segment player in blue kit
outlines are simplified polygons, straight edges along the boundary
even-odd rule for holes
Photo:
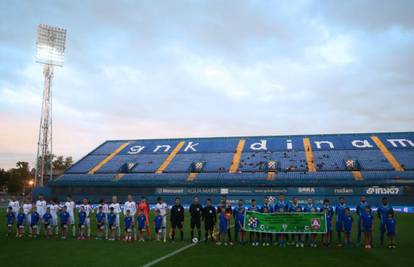
[[[128,209],[124,218],[125,234],[125,241],[128,242],[132,242],[132,228],[133,230],[134,219],[132,215],[131,217],[131,211]]]
[[[367,203],[366,198],[365,196],[361,196],[360,201],[356,208],[356,213],[358,216],[358,226],[357,231],[358,229],[357,240],[358,244],[362,243],[361,242],[361,236],[363,231],[362,218],[366,211],[367,206],[368,207],[370,211],[371,208],[369,204]]]
[[[290,204],[289,202],[288,208],[288,212],[297,212],[297,211],[299,207],[300,212],[302,211],[300,206],[299,203],[299,199],[296,197],[295,196]],[[290,239],[290,243],[288,239],[288,245],[297,245],[298,248],[300,246],[296,240],[296,234],[291,234]]]
[[[340,197],[339,199],[339,203],[335,210],[336,218],[336,227],[338,242],[338,246],[342,246],[342,233],[344,230],[344,225],[345,211],[348,207],[345,202],[345,198],[344,197]]]
[[[15,214],[12,209],[12,207],[8,207],[6,217],[7,232],[7,236],[10,236],[12,233],[13,226],[16,218],[15,219]]]
[[[22,207],[19,210],[16,221],[17,231],[17,237],[23,237],[25,230],[26,216]]]
[[[396,230],[396,223],[397,223],[394,217],[394,213],[389,211],[387,219],[385,221],[385,228],[387,233],[389,244],[388,248],[396,248],[395,242]]]
[[[53,235],[52,230],[52,216],[50,211],[50,207],[47,207],[46,211],[47,212],[43,215],[42,220],[44,226],[45,234],[46,238],[50,238]]]
[[[296,248],[297,247],[304,247],[303,234],[299,233],[295,234],[294,235],[294,239],[292,240],[294,240]],[[294,212],[303,212],[302,208],[298,205],[296,207],[296,211]]]
[[[83,205],[82,205],[78,213],[78,221],[79,233],[78,240],[84,240],[85,238],[85,234],[86,222],[87,214]]]
[[[326,217],[327,233],[322,235],[322,244],[325,246],[329,246],[331,245],[332,235],[332,213],[329,209],[328,207],[324,206],[323,211],[324,212]]]
[[[343,224],[345,235],[345,242],[346,246],[350,247],[351,245],[351,233],[353,221],[353,217],[352,216],[349,208],[347,206],[344,211]]]
[[[288,212],[289,205],[288,200],[287,202],[284,194],[280,194],[278,197],[278,201],[277,202],[274,206],[273,212],[281,213]],[[278,243],[278,245],[283,247],[286,246],[288,235],[286,234],[276,234],[276,239]]]
[[[394,211],[391,205],[389,204],[388,199],[387,197],[383,197],[382,201],[382,205],[379,207],[378,208],[377,212],[378,216],[380,219],[380,242],[381,246],[383,245],[384,241],[384,235],[386,231],[385,224],[387,217],[388,219],[388,214],[390,213],[394,214]]]
[[[262,233],[262,245],[265,246],[270,246],[270,244],[271,234],[269,233]],[[268,207],[266,206],[264,206],[262,210],[262,213],[267,214],[265,213],[269,213]],[[285,244],[281,244],[281,246],[285,246]]]
[[[326,209],[327,211],[327,215],[328,213],[331,220],[334,218],[334,213],[335,215],[334,209],[330,204],[330,203],[329,199],[324,199],[323,201],[323,205],[320,209],[319,211],[322,212]],[[332,227],[331,230],[329,233],[329,246],[332,242],[333,240],[333,236]]]
[[[317,208],[313,203],[313,199],[312,198],[308,198],[307,200],[307,204],[304,207],[303,212],[307,212],[310,213],[312,212],[316,212]],[[310,246],[313,247],[316,245],[316,235],[315,237],[314,234],[305,234],[305,241],[307,242],[309,241],[309,237],[311,237]],[[313,240],[314,238],[315,240]]]
[[[99,240],[103,239],[105,230],[105,224],[106,216],[104,212],[103,211],[103,207],[101,204],[98,208],[98,212],[96,213],[97,231],[97,235],[96,239]]]
[[[155,239],[157,241],[161,241],[160,239],[160,235],[162,231],[163,220],[163,216],[160,214],[160,210],[158,208],[155,212],[154,223],[154,228],[156,236]]]
[[[249,235],[252,246],[257,246],[259,245],[260,233],[256,232],[250,232],[250,235]],[[256,203],[256,200],[254,199],[251,200],[251,205],[248,210],[251,211],[259,212],[259,209]]]
[[[30,218],[31,222],[30,223],[30,227],[32,231],[32,237],[37,237],[38,231],[37,231],[40,218],[40,216],[37,210],[36,206],[33,206],[30,214]]]
[[[61,228],[61,239],[66,239],[67,237],[68,224],[70,217],[70,215],[68,211],[67,210],[67,205],[63,206],[63,210],[59,213],[60,224]]]
[[[364,213],[360,216],[362,227],[363,233],[364,231],[365,241],[365,248],[370,249],[371,249],[372,245],[372,237],[373,223],[374,217],[371,212],[371,208],[368,206],[366,206],[365,209]]]
[[[110,236],[108,239],[108,240],[113,241],[115,240],[115,231],[117,228],[117,222],[116,224],[117,215],[114,211],[114,207],[110,207],[110,211],[108,215],[108,227],[110,231]]]
[[[226,237],[229,226],[229,220],[227,217],[225,207],[221,206],[221,211],[219,215],[219,241],[215,244],[220,245],[222,244],[227,245]]]
[[[237,210],[236,209],[234,213],[235,215],[235,224],[238,225],[238,231],[236,234],[237,237],[238,235],[238,240],[239,244],[243,245],[245,244],[244,237],[243,225],[244,223],[244,217],[245,209],[241,206],[239,206]]]
[[[232,213],[235,220],[236,220],[237,216],[238,218],[239,213],[243,213],[244,215],[243,201],[241,198],[238,202],[237,207],[235,207]],[[242,230],[237,222],[235,222],[234,229],[234,241],[237,242],[239,241],[240,235],[240,231]]]
[[[144,237],[144,233],[146,229],[146,217],[144,213],[140,210],[138,215],[137,220],[139,235],[139,240],[140,242],[144,242],[145,241]]]

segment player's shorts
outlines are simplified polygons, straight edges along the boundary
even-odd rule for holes
[[[155,233],[160,233],[161,232],[161,228],[155,228]]]
[[[221,228],[220,226],[219,233],[222,234],[227,233],[227,227],[225,228]]]
[[[219,225],[219,232],[227,232],[228,228],[229,229],[227,225]]]
[[[336,231],[341,232],[344,230],[344,224],[342,220],[338,220],[336,223]]]
[[[146,227],[144,226],[146,225],[142,226],[144,225],[140,225],[139,227],[138,225],[138,230],[143,232],[143,230],[144,232]]]
[[[61,226],[61,228],[66,229],[68,228],[68,224],[64,223],[62,223]]]
[[[208,231],[206,230],[213,231],[214,229],[214,225],[215,224],[206,222],[205,225],[205,230]]]
[[[372,232],[372,227],[366,228],[368,227],[363,227],[363,232]]]
[[[105,228],[105,224],[104,223],[102,224],[97,224],[97,229],[100,230],[104,230]]]
[[[45,224],[47,223],[44,224],[45,229],[50,229],[51,228],[51,224],[49,223]]]
[[[391,237],[395,236],[396,232],[395,234],[395,231],[388,231],[387,234],[387,236]]]
[[[173,229],[177,228],[182,229],[183,227],[182,223],[180,222],[175,221],[171,221],[171,226]]]
[[[75,224],[75,220],[74,215],[73,213],[69,213],[69,222],[68,220],[69,224],[73,224],[71,225]]]
[[[58,225],[58,221],[57,216],[52,216],[51,223],[53,226],[57,226]]]
[[[109,229],[114,230],[117,228],[116,224],[115,223],[113,224],[109,224]]]
[[[200,220],[195,220],[191,219],[190,224],[191,229],[195,228],[195,226],[198,230],[201,226],[201,224]]]
[[[81,229],[85,228],[85,224],[84,223],[82,224],[80,223],[78,224],[79,228],[83,228]]]

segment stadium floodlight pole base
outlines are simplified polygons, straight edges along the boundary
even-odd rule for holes
[[[43,69],[44,79],[44,85],[42,106],[40,123],[39,130],[38,144],[36,162],[36,172],[35,176],[36,182],[36,186],[44,186],[44,178],[47,172],[46,171],[47,166],[46,162],[49,157],[51,162],[52,148],[52,97],[51,90],[53,75],[53,65],[45,64]],[[50,178],[52,178],[52,164],[50,161]]]

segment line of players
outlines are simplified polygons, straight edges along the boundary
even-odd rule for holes
[[[122,209],[114,195],[110,204],[101,201],[95,211],[86,197],[77,209],[77,228],[75,222],[75,216],[76,208],[75,203],[69,195],[66,202],[60,205],[54,199],[48,205],[41,194],[38,200],[33,204],[26,200],[20,208],[20,203],[15,199],[10,200],[7,215],[8,234],[12,233],[13,225],[16,224],[17,230],[16,237],[22,237],[27,230],[29,236],[38,236],[42,228],[47,239],[60,233],[62,239],[66,239],[71,225],[73,236],[81,240],[91,237],[91,215],[95,212],[97,227],[96,238],[112,240],[121,239],[123,232],[125,241],[140,240],[150,239],[151,234],[149,217],[150,207],[144,197],[137,205],[130,194]],[[300,206],[298,197],[289,202],[282,193],[274,205],[270,204],[269,198],[265,197],[261,208],[257,205],[256,200],[252,198],[250,207],[244,207],[243,200],[239,200],[237,207],[233,208],[228,200],[221,201],[215,208],[209,198],[203,208],[195,196],[189,210],[190,216],[191,240],[194,240],[195,229],[197,233],[197,240],[201,240],[201,223],[204,222],[205,238],[206,243],[209,238],[218,244],[233,244],[233,241],[243,244],[247,241],[247,233],[243,231],[244,213],[246,209],[263,213],[284,212],[326,212],[328,233],[322,236],[322,245],[329,246],[333,239],[332,223],[335,216],[335,229],[337,234],[338,246],[351,245],[351,236],[354,220],[350,210],[343,197],[339,197],[339,202],[335,209],[330,205],[329,200],[325,199],[321,207],[314,206],[312,198],[308,199],[306,205]],[[180,233],[180,239],[184,240],[184,208],[181,204],[180,198],[176,198],[174,205],[170,209],[162,199],[158,198],[155,207],[155,215],[153,221],[156,240],[167,242],[167,216],[170,215],[170,227],[169,236],[171,240],[175,239],[177,228]],[[249,232],[249,242],[254,246],[262,245],[269,246],[272,242],[283,247],[290,244],[303,248],[305,241],[312,247],[317,247],[317,234],[270,234]],[[357,221],[357,243],[361,244],[362,235],[364,235],[365,248],[371,248],[374,216],[371,207],[363,195],[359,204],[356,209]],[[380,244],[383,245],[385,232],[387,234],[390,248],[395,248],[396,221],[394,217],[394,211],[385,196],[377,210],[380,221]],[[232,216],[234,220],[234,241],[232,238],[231,221]],[[120,216],[123,212],[124,231],[121,230]],[[218,238],[215,237],[217,222],[218,224]]]

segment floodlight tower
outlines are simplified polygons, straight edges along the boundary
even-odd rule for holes
[[[36,161],[35,186],[43,186],[44,178],[46,175],[46,161],[48,157],[51,162],[52,148],[52,91],[53,67],[56,66],[62,67],[64,62],[64,56],[66,37],[66,30],[64,29],[41,24],[38,26],[37,39],[36,43],[37,47],[36,62],[44,65],[43,71],[44,77],[44,85],[42,106],[38,142]],[[50,179],[52,179],[52,165],[50,161]]]

